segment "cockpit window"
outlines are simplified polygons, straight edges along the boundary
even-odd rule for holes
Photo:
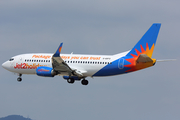
[[[13,61],[15,59],[13,58],[12,58],[8,61]]]

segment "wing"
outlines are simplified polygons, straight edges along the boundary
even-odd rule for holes
[[[83,77],[82,73],[76,70],[74,70],[67,65],[61,57],[60,55],[63,43],[61,43],[57,50],[54,54],[51,59],[52,59],[52,65],[54,70],[60,74],[62,72],[66,72],[70,75],[68,76],[77,76],[81,78],[82,77]]]

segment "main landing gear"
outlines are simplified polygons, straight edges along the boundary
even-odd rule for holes
[[[19,78],[18,76],[17,80],[19,82],[23,81],[22,80],[21,76],[23,75],[21,74],[19,74]]]
[[[81,81],[82,85],[88,85],[89,82],[87,82],[89,81],[84,79]]]
[[[72,78],[71,79],[67,79],[67,82],[72,84],[76,81]]]
[[[87,82],[89,81],[84,79],[81,81],[82,85],[88,85],[89,82]],[[71,84],[72,84],[76,81],[72,78],[71,79],[67,79],[67,82]]]

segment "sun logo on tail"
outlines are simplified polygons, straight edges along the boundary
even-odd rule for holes
[[[129,68],[131,68],[125,72],[130,72],[142,69],[143,68],[145,68],[151,66],[151,65],[147,63],[148,64],[141,63],[137,63],[137,58],[138,60],[139,55],[144,54],[145,54],[149,57],[151,58],[153,53],[154,48],[154,44],[152,45],[150,49],[149,50],[149,46],[147,42],[146,44],[146,48],[145,50],[141,44],[140,47],[141,50],[139,50],[135,49],[135,50],[137,54],[131,54],[133,53],[130,54],[132,57],[126,59],[124,59],[130,63],[126,65],[123,66]]]
[[[59,49],[59,53],[61,53],[62,45]]]

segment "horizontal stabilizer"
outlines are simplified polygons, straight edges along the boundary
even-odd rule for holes
[[[153,60],[145,54],[141,54],[141,56],[140,54],[137,60],[137,64],[138,63],[142,62],[141,63],[153,62]]]

